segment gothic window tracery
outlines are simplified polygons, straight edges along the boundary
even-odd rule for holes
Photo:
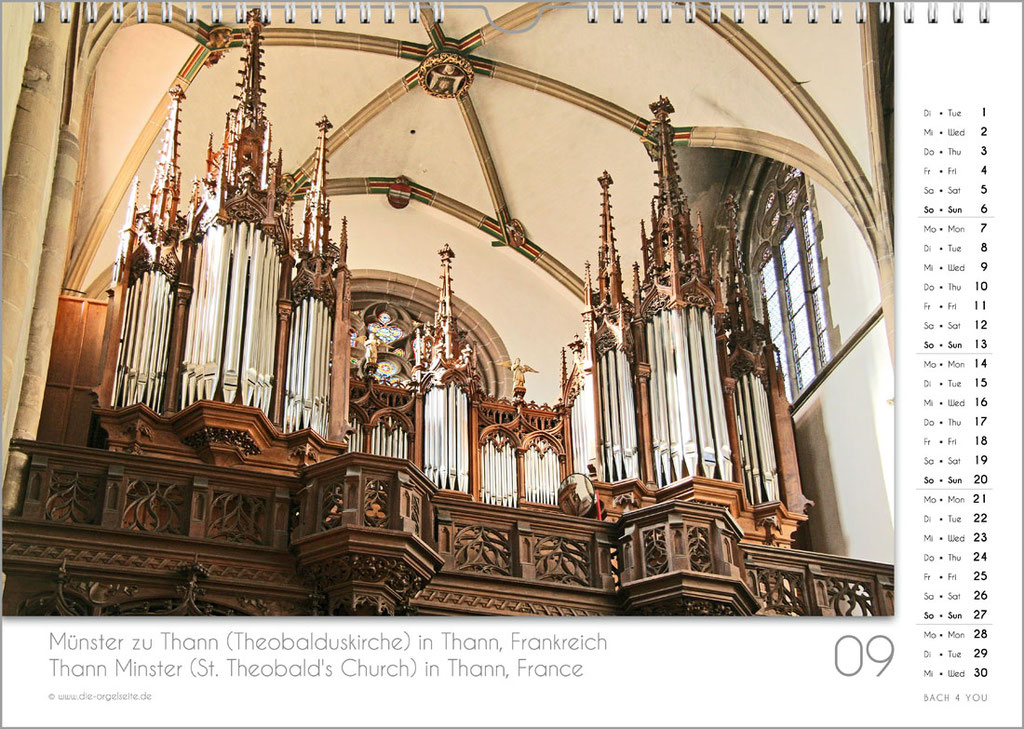
[[[374,335],[382,344],[376,369],[373,374],[374,379],[384,384],[397,385],[408,383],[411,377],[413,362],[412,343],[413,337],[409,336],[414,328],[416,319],[404,308],[389,301],[373,301],[358,310],[353,311],[352,320],[353,330],[351,338],[353,348],[351,363],[356,366],[360,361],[361,349],[356,346],[356,338]]]
[[[417,324],[433,322],[437,304],[436,295],[414,279],[383,278],[375,272],[360,272],[353,280],[353,293],[351,305],[351,366],[357,369],[364,355],[364,347],[356,344],[359,338],[374,334],[381,343],[378,352],[378,361],[373,376],[377,382],[402,387],[411,382],[414,368]],[[510,359],[506,348],[493,328],[475,312],[461,311],[460,325],[473,348],[483,391],[493,396],[506,397],[511,395],[512,376],[509,370],[497,367],[495,363]]]
[[[769,171],[759,202],[760,219],[756,222],[754,244],[757,252],[753,257],[762,295],[762,315],[776,349],[779,368],[784,377],[788,398],[792,401],[805,389],[831,358],[831,344],[829,340],[830,319],[822,272],[820,241],[821,230],[817,220],[813,190],[801,170],[777,163]]]

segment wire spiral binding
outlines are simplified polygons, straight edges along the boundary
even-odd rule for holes
[[[843,5],[853,5],[854,22],[861,24],[867,22],[869,4],[876,5],[879,23],[892,23],[896,17],[892,2],[817,2],[795,3],[790,0],[779,2],[757,2],[757,23],[764,24],[771,22],[773,10],[777,10],[782,24],[793,24],[794,6],[806,6],[808,24],[818,24],[820,6],[831,4],[831,21],[835,24],[843,23]],[[388,24],[396,23],[398,5],[407,5],[409,23],[419,23],[421,7],[429,4],[438,23],[444,23],[445,2],[374,2],[362,1],[358,3],[358,19],[361,24],[371,24],[374,8],[383,10],[383,21]],[[175,5],[183,5],[185,23],[200,23],[199,8],[207,10],[210,24],[219,26],[224,20],[224,2],[160,2],[160,23],[173,22]],[[706,10],[708,23],[716,24],[722,22],[722,2],[664,2],[659,2],[661,23],[673,23],[673,7],[681,7],[684,23],[691,24],[696,22],[699,10]],[[124,23],[126,2],[99,3],[92,0],[65,0],[59,3],[59,18],[61,23],[70,23],[74,5],[82,5],[85,23],[97,23],[101,4],[110,4],[113,23]],[[235,23],[243,23],[249,5],[258,6],[264,23],[270,23],[273,9],[282,9],[285,24],[296,23],[297,2],[262,2],[258,4],[235,2]],[[599,23],[602,9],[611,9],[611,23],[620,24],[624,22],[626,3],[621,0],[609,2],[590,1],[570,3],[568,7],[585,8],[587,23]],[[309,2],[310,23],[322,24],[324,2]],[[948,2],[954,24],[964,24],[964,2]],[[649,15],[648,1],[639,1],[635,3],[637,24],[647,24]],[[736,2],[732,4],[732,21],[743,25],[748,3]],[[150,23],[149,3],[139,1],[136,5],[136,23]],[[345,24],[348,18],[346,2],[334,2],[335,24]],[[939,23],[939,2],[927,2],[926,23]],[[912,24],[915,20],[915,3],[904,2],[902,17],[903,23]],[[990,23],[990,1],[978,4],[978,19],[981,24]],[[45,22],[46,2],[34,2],[34,22]]]

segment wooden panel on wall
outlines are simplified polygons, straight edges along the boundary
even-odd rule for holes
[[[95,404],[95,391],[101,380],[102,344],[107,302],[73,297],[63,296],[59,299],[44,400],[37,438],[41,441],[82,445],[86,444],[89,428],[91,412]]]

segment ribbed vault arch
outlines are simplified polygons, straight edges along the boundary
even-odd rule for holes
[[[835,195],[859,228],[875,259],[883,301],[891,304],[892,258],[891,231],[878,213],[872,186],[836,127],[807,90],[797,82],[789,71],[746,31],[723,14],[719,23],[712,23],[708,11],[700,9],[696,17],[726,41],[776,87],[783,102],[792,107],[826,150],[827,158],[791,140],[755,130],[718,127],[693,127],[682,141],[686,144],[750,152],[778,159],[805,170],[811,178]],[[642,116],[587,91],[526,69],[468,54],[479,76],[523,86],[590,111],[639,136],[648,123]],[[311,28],[268,26],[265,33],[265,45],[344,49],[399,57],[417,64],[431,49],[431,45],[348,31]],[[137,22],[131,13],[119,25],[113,22],[111,5],[99,5],[99,18],[85,30],[76,76],[70,122],[78,127],[87,104],[83,103],[98,62],[114,33]],[[391,84],[335,131],[330,141],[335,150],[415,86],[414,69]],[[504,37],[513,43],[515,37],[497,29],[518,29],[536,22],[538,7],[524,5],[460,39],[441,38],[444,43],[466,52]],[[73,250],[64,286],[79,289],[110,220],[110,205],[105,205],[92,223],[81,250]],[[193,56],[209,53],[211,25],[186,23],[182,8],[175,8],[171,20],[163,26],[194,39],[198,45]],[[579,278],[532,241],[541,254],[533,258],[547,273],[578,293]],[[500,240],[509,243],[506,227],[512,213],[498,208],[493,219],[499,224]],[[428,8],[420,15],[429,39],[437,45],[437,27]],[[120,200],[128,182],[120,174],[106,198]],[[501,202],[500,183],[485,171],[492,199]],[[482,141],[482,133],[466,120],[478,150]],[[149,124],[144,132],[151,143],[157,133]],[[547,4],[545,12],[553,11],[569,3]],[[141,137],[133,149],[148,149]],[[237,46],[240,35],[230,43]]]

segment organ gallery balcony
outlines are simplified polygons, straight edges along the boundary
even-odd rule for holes
[[[724,505],[675,499],[626,511],[616,519],[568,514],[551,505],[509,507],[485,503],[473,494],[437,488],[412,461],[346,452],[317,436],[304,442],[320,449],[314,459],[307,451],[273,465],[259,460],[264,453],[288,454],[290,439],[303,436],[267,430],[256,455],[245,438],[233,437],[217,458],[209,458],[201,445],[180,443],[172,456],[171,428],[140,411],[116,422],[155,422],[143,443],[164,440],[158,455],[15,440],[12,447],[28,456],[30,463],[22,508],[4,521],[5,614],[459,614],[556,615],[669,614],[888,615],[893,611],[893,567],[793,549],[743,543],[740,526]],[[203,423],[219,410],[216,403],[197,403],[210,413],[181,412],[176,422]],[[254,416],[252,428],[266,427]]]

